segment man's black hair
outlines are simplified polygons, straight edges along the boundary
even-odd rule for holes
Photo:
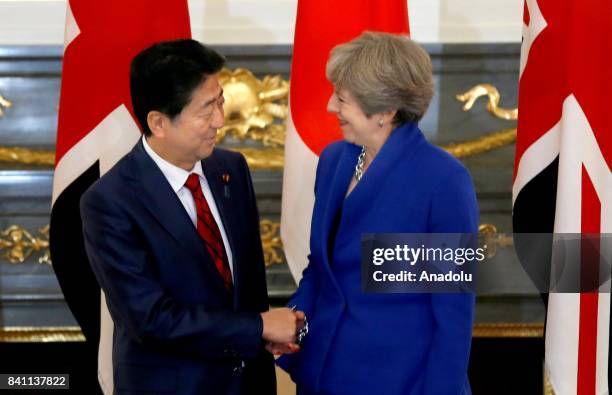
[[[220,71],[225,63],[225,58],[215,51],[192,39],[177,40],[157,43],[139,53],[131,62],[130,79],[131,96],[134,112],[146,137],[152,134],[147,123],[147,116],[150,111],[158,111],[174,119],[190,101],[194,90],[209,76]]]

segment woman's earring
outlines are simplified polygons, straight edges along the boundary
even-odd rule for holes
[[[384,125],[384,120],[382,119],[381,118],[378,122],[378,126],[382,128]]]

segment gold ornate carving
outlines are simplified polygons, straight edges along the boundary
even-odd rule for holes
[[[78,326],[72,327],[8,327],[0,328],[0,342],[81,342],[86,340]],[[543,323],[478,323],[473,326],[473,336],[480,338],[532,338],[543,337]]]
[[[283,248],[281,239],[279,233],[280,227],[280,223],[270,221],[270,220],[265,219],[260,221],[260,227],[265,263],[267,267],[276,264],[281,264],[283,261]]]
[[[547,371],[544,367],[543,380],[543,394],[546,395],[555,395],[555,393]]]
[[[473,106],[476,100],[483,96],[488,96],[487,110],[495,116],[505,120],[516,120],[518,117],[518,109],[505,109],[499,107],[500,97],[499,91],[493,86],[489,84],[478,84],[462,94],[456,95],[457,100],[465,103],[463,109],[465,111],[469,111]]]
[[[491,135],[463,143],[445,145],[442,148],[458,158],[463,158],[471,156],[510,144],[515,140],[516,130],[512,129],[495,133]],[[284,165],[284,149],[280,147],[261,148],[245,147],[231,148],[231,149],[240,152],[245,156],[250,167],[254,170],[281,170]],[[46,166],[52,167],[54,165],[55,151],[35,150],[25,148],[11,147],[4,147],[0,146],[0,161],[5,162]]]
[[[37,262],[41,264],[51,264],[49,249],[49,225],[39,229],[39,236],[35,237],[25,229],[16,225],[13,225],[0,233],[0,250],[7,250],[2,256],[11,263],[15,264],[24,262],[35,252],[43,251]],[[262,244],[266,266],[283,263],[283,245],[280,236],[280,223],[271,221],[267,219],[262,219],[260,225]],[[492,258],[496,253],[498,247],[505,247],[513,245],[513,239],[509,236],[497,233],[497,228],[491,224],[480,224],[479,231],[482,245],[487,251],[487,258]]]
[[[516,129],[507,129],[476,139],[460,143],[441,146],[451,154],[459,158],[464,158],[493,150],[513,143],[516,138]],[[257,148],[247,147],[231,148],[241,153],[245,156],[250,167],[255,170],[281,170],[284,165],[284,149],[281,147]],[[4,147],[0,146],[0,161],[5,162],[46,166],[52,167],[54,165],[55,151],[39,150],[34,150],[25,148],[13,147]],[[263,132],[256,132],[262,135]],[[280,125],[272,125],[275,127]]]
[[[499,247],[508,247],[513,245],[514,241],[512,237],[505,234],[499,234],[495,225],[489,224],[481,224],[479,227],[480,245],[485,249],[486,253],[486,257],[489,259],[493,258],[496,254]]]
[[[219,79],[224,91],[225,103],[225,126],[218,130],[217,141],[222,141],[226,135],[230,135],[242,141],[246,139],[261,141],[265,147],[280,147],[284,146],[285,130],[285,125],[277,122],[284,122],[287,116],[287,98],[290,84],[279,76],[266,76],[260,81],[249,71],[240,67],[232,71],[224,68],[219,75]]]
[[[41,264],[50,264],[49,245],[49,227],[48,225],[38,230],[39,236],[34,236],[25,229],[15,225],[13,225],[0,233],[0,250],[6,250],[2,256],[11,263],[15,264],[24,262],[35,252],[43,251],[43,255],[37,260]]]
[[[242,148],[233,148],[233,150],[242,153],[245,157],[249,166],[253,170],[282,170],[284,165],[284,152],[283,148],[269,148],[265,149],[249,148],[244,147]]]
[[[487,152],[513,143],[516,139],[516,129],[505,129],[507,130],[498,131],[476,139],[467,141],[461,143],[445,145],[442,148],[458,158],[463,158]]]
[[[18,147],[6,147],[0,146],[0,161],[5,162],[50,166],[54,166],[55,153],[54,151],[44,150],[36,150]]]
[[[231,148],[231,149],[242,153],[245,157],[251,169],[256,170],[282,170],[284,163],[284,151],[282,147],[259,148],[245,147]],[[55,152],[51,151],[12,147],[4,147],[0,146],[0,162],[4,162],[45,166],[54,167]]]
[[[543,337],[544,329],[543,323],[476,323],[473,328],[473,337],[482,338],[536,338]]]
[[[262,148],[247,147],[233,148],[245,155],[251,168],[258,170],[281,170],[284,165],[284,142],[286,126],[284,122],[288,112],[287,103],[289,83],[278,76],[266,76],[261,80],[257,79],[249,70],[239,68],[234,70],[223,69],[220,74],[220,81],[224,89],[225,102],[225,126],[219,130],[217,140],[222,141],[228,134],[239,140],[251,140],[261,142]],[[506,129],[475,139],[441,147],[458,158],[465,158],[500,148],[513,143],[516,139],[516,129]],[[499,107],[500,95],[497,89],[489,84],[478,84],[463,94],[457,95],[457,99],[465,103],[464,111],[470,110],[478,98],[488,96],[487,109],[497,117],[508,120],[516,120],[518,115],[517,109],[505,109]],[[54,166],[55,152],[47,150],[36,150],[20,147],[0,147],[0,161],[6,162],[47,166]]]
[[[453,155],[459,158],[463,158],[483,153],[512,144],[516,139],[516,128],[511,129],[507,129],[492,133],[479,138],[445,146],[443,148]],[[462,94],[456,95],[457,100],[464,102],[463,110],[468,111],[472,109],[477,99],[483,96],[488,97],[487,106],[487,110],[496,117],[506,120],[516,120],[518,117],[518,109],[506,109],[499,107],[500,95],[498,90],[493,86],[489,84],[478,84]]]
[[[4,114],[3,107],[7,109],[11,107],[12,106],[12,102],[0,95],[0,117],[4,116]]]
[[[26,342],[82,342],[86,340],[81,330],[77,325],[73,327],[8,327],[0,328],[0,342],[6,342],[10,343],[17,342],[21,343]]]
[[[6,250],[2,256],[11,263],[16,264],[25,262],[34,252],[43,251],[42,256],[37,260],[41,264],[51,264],[49,248],[49,224],[39,230],[39,236],[35,237],[23,228],[16,225],[13,225],[0,233],[0,250]],[[265,219],[260,221],[260,228],[265,261],[267,267],[274,264],[279,264],[283,262],[283,251],[282,242],[279,235],[280,223],[275,222]]]

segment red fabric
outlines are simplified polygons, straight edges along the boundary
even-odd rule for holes
[[[292,62],[290,100],[292,121],[301,138],[311,151],[318,156],[324,147],[330,143],[341,138],[338,122],[335,117],[327,113],[327,103],[332,91],[332,86],[325,78],[325,68],[329,53],[334,46],[351,40],[366,30],[405,34],[409,34],[407,0],[385,0],[384,4],[378,0],[350,0],[318,1],[299,0],[298,5]]]
[[[612,169],[612,119],[609,108],[609,94],[612,90],[612,79],[609,75],[610,62],[609,57],[612,50],[612,36],[609,31],[610,23],[612,19],[612,2],[605,0],[578,0],[561,2],[554,0],[538,0],[537,3],[547,26],[533,42],[528,55],[528,61],[520,81],[519,90],[519,113],[514,174],[515,179],[519,163],[525,151],[538,139],[561,119],[562,104],[569,94],[573,94],[585,112],[608,166]],[[534,13],[528,11],[524,18],[528,24],[534,21]]]
[[[596,395],[597,351],[597,332],[599,296],[597,292],[585,292],[580,294],[579,331],[577,385],[577,395]],[[600,232],[601,216],[601,204],[591,180],[583,165],[582,174],[583,181],[582,192],[582,215],[581,230],[584,235],[581,244],[581,284],[589,289],[599,283],[599,267],[601,250],[597,236]]]
[[[231,271],[219,228],[212,214],[209,206],[202,191],[198,175],[192,172],[184,185],[190,190],[194,199],[197,215],[197,230],[205,245],[216,267],[224,282],[226,289],[231,292],[233,287]]]
[[[563,103],[570,95],[574,96],[584,114],[608,169],[612,168],[612,120],[610,116],[609,93],[612,89],[612,80],[609,76],[609,57],[612,50],[612,36],[609,32],[609,26],[612,19],[612,3],[608,0],[573,0],[560,2],[555,0],[539,0],[526,3],[524,21],[529,29],[539,20],[545,22],[545,28],[534,38],[526,59],[526,64],[519,84],[519,113],[514,176],[516,180],[519,163],[526,151],[565,116]],[[598,293],[580,293],[579,328],[577,372],[562,372],[558,375],[577,374],[577,395],[589,395],[597,393],[597,371],[604,373],[598,377],[605,377],[604,369],[597,364],[597,354],[608,350],[597,350]],[[582,188],[582,204],[580,213],[581,233],[596,234],[601,231],[602,204],[593,183],[606,178],[605,174],[601,177],[593,177],[583,168],[581,182]],[[581,275],[587,283],[596,278],[598,268],[587,265],[588,261],[594,261],[592,248],[596,248],[583,241]],[[567,118],[560,136],[562,142],[573,131],[567,126],[572,118]],[[557,217],[567,215],[558,205],[555,212]],[[563,332],[563,328],[548,327],[547,331]],[[572,152],[567,150],[560,154],[559,161]],[[572,154],[579,156],[581,152],[577,146]],[[557,185],[562,184],[565,180],[559,179]]]
[[[150,0],[112,0],[106,1],[70,0],[69,5],[80,31],[76,38],[66,46],[64,53],[56,151],[56,164],[76,144],[101,122],[108,114],[123,103],[132,112],[129,84],[130,61],[138,52],[159,41],[191,37],[187,0],[172,1]]]

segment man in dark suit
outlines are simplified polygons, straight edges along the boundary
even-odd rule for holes
[[[193,40],[181,40],[157,44],[141,52],[132,62],[130,81],[134,112],[145,134],[136,147],[82,195],[81,208],[86,248],[94,273],[105,294],[108,307],[114,322],[113,361],[115,393],[232,394],[275,394],[276,387],[272,355],[263,348],[266,342],[288,345],[283,350],[295,350],[295,333],[304,317],[302,313],[285,308],[268,311],[268,300],[256,202],[248,167],[242,155],[214,147],[216,132],[224,123],[223,92],[217,76],[225,61],[221,55]]]

